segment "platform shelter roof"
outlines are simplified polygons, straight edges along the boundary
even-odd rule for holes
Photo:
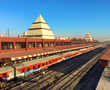
[[[107,49],[107,50],[101,58],[101,60],[103,60],[110,61],[110,48]]]

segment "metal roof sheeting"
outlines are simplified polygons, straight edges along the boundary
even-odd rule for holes
[[[101,58],[101,60],[105,60],[110,61],[110,48],[107,49],[107,50]]]

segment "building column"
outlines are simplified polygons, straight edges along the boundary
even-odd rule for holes
[[[42,39],[42,48],[46,47],[45,46],[44,42],[45,43]]]
[[[56,47],[56,41],[54,41],[54,45],[52,46]]]
[[[14,49],[16,49],[16,43],[14,41],[13,44]]]
[[[28,42],[26,40],[26,51],[29,47]]]
[[[0,51],[1,49],[1,39],[0,41]]]
[[[50,41],[48,44],[48,47],[52,47],[50,45]]]
[[[27,37],[25,40],[26,44],[25,42],[26,46],[25,50],[26,48],[26,51],[29,47]]]

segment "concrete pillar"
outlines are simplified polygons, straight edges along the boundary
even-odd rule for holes
[[[16,49],[16,43],[14,42],[13,41],[14,49]]]
[[[29,47],[29,45],[27,41],[26,42],[26,51]]]
[[[1,39],[0,41],[0,51],[1,49]]]
[[[54,48],[56,46],[56,42],[54,40]]]

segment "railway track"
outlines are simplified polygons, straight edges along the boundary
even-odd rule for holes
[[[102,54],[103,52],[102,53],[97,55],[85,64],[80,67],[82,68],[80,68],[75,71],[73,71],[69,73],[60,79],[55,83],[50,86],[51,87],[47,87],[44,89],[53,90],[73,90],[73,89],[75,86],[86,73],[94,66]]]
[[[44,78],[42,77],[38,79],[38,78],[34,78],[34,81],[37,81],[38,82],[28,83],[27,81],[26,83],[22,84],[20,86],[16,87],[11,90],[18,90],[19,89],[25,90],[26,87],[26,90],[29,89],[27,88],[27,85],[28,87],[31,87],[31,84],[32,86],[35,86],[40,88],[43,88],[41,86],[46,86],[47,84],[52,83],[56,78],[52,76],[57,76],[57,78],[63,76],[64,75],[63,73],[57,72],[56,71],[50,71],[44,75]],[[66,73],[67,69],[68,69],[74,65],[71,65],[69,67],[63,68],[62,71],[65,71]],[[19,87],[23,85],[23,87]],[[48,81],[50,82],[48,83]],[[43,83],[45,84],[43,85]],[[32,81],[33,79],[31,80]],[[42,85],[40,86],[40,85]],[[61,68],[60,68],[61,69]]]
[[[43,77],[41,75],[37,75],[33,78],[30,80],[26,82],[21,83],[21,84],[16,86],[12,88],[11,87],[10,90],[20,90],[20,89],[23,90],[29,90],[33,88],[33,90],[35,90],[36,87],[38,89],[36,90],[40,89],[44,89],[48,88],[54,84],[59,80],[60,80],[61,77],[66,77],[66,74],[67,76],[70,72],[74,71],[79,68],[83,65],[88,61],[89,61],[91,57],[92,59],[94,55],[99,53],[104,50],[101,48],[99,49],[97,49],[88,53],[89,54],[84,54],[76,57],[74,60],[70,60],[64,61],[55,65],[52,65],[54,66],[48,68],[47,70],[48,70]],[[79,59],[80,57],[82,60],[82,61]],[[9,90],[9,89],[8,87],[6,90]],[[86,61],[85,59],[86,57]]]
[[[104,69],[104,68],[98,61],[89,71],[88,73],[87,71],[87,73],[80,81],[75,87],[74,90],[96,90],[96,88],[100,79],[101,76]]]

